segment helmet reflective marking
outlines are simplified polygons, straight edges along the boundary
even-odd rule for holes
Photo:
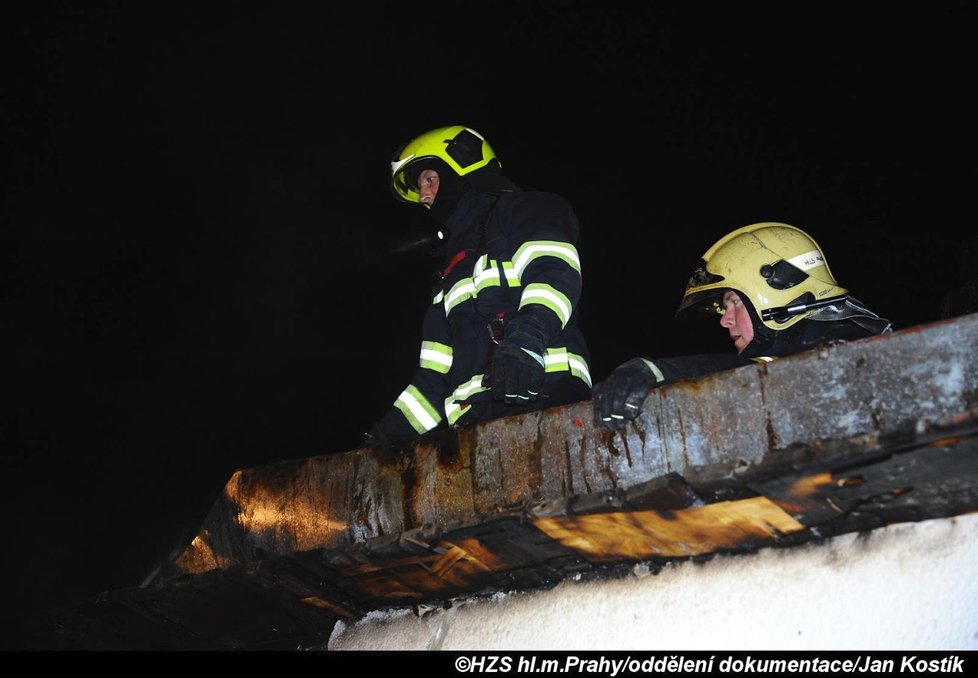
[[[813,250],[785,260],[790,264],[801,270],[806,271],[816,267],[825,265],[825,260],[821,252],[817,250]]]
[[[396,160],[391,162],[391,169],[392,175],[396,174],[400,168],[411,160],[416,157],[415,154],[411,154],[406,157],[400,160]]]

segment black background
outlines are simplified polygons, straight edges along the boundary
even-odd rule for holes
[[[596,381],[633,355],[731,349],[721,330],[682,324],[672,316],[693,263],[723,232],[757,221],[784,221],[804,228],[821,244],[839,281],[899,328],[940,319],[976,227],[963,202],[972,188],[973,73],[967,68],[973,12],[960,5],[851,14],[843,5],[636,7],[611,3],[541,2],[334,7],[210,4],[206,6],[47,2],[4,13],[0,111],[3,151],[0,255],[5,405],[0,416],[4,510],[4,617],[138,583],[162,557],[189,538],[235,468],[355,449],[364,430],[390,405],[414,370],[433,261],[424,242],[432,233],[425,212],[394,202],[388,186],[389,159],[400,144],[431,127],[465,123],[487,136],[511,179],[527,189],[552,190],[568,198],[580,217],[584,291],[580,311]]]

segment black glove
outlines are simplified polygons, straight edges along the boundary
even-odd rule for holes
[[[524,403],[537,400],[545,374],[544,354],[545,344],[543,333],[532,323],[515,318],[506,324],[504,338],[496,348],[493,355],[488,380],[494,399],[510,403]]]
[[[360,444],[360,447],[386,444],[407,438],[416,433],[399,410],[392,408],[364,434]]]
[[[633,358],[616,368],[607,379],[593,386],[594,424],[614,430],[621,429],[631,420],[636,418],[649,391],[661,382],[646,361],[640,358]]]

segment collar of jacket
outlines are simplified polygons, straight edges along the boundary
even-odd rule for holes
[[[888,322],[877,320],[878,326],[867,327],[865,323],[854,322],[858,318],[850,318],[816,322],[806,318],[785,330],[771,333],[769,338],[755,336],[754,340],[750,343],[741,355],[748,358],[763,356],[781,357],[790,355],[836,341],[851,341],[882,333],[888,329]]]

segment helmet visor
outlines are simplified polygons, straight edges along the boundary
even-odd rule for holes
[[[721,285],[725,280],[724,276],[713,273],[707,269],[705,260],[701,259],[693,271],[687,284],[682,301],[676,313],[691,307],[698,307],[708,312],[714,312],[718,307],[716,297],[722,294],[727,288]]]
[[[433,169],[438,172],[441,177],[446,177],[448,173],[454,171],[442,160],[433,156],[424,156],[412,159],[397,170],[392,177],[391,185],[396,197],[406,202],[415,203],[420,203],[420,192],[418,186],[419,175],[426,169]]]
[[[419,202],[420,197],[416,182],[418,173],[409,171],[408,167],[400,169],[392,178],[392,187],[397,197],[403,201],[415,203]]]

